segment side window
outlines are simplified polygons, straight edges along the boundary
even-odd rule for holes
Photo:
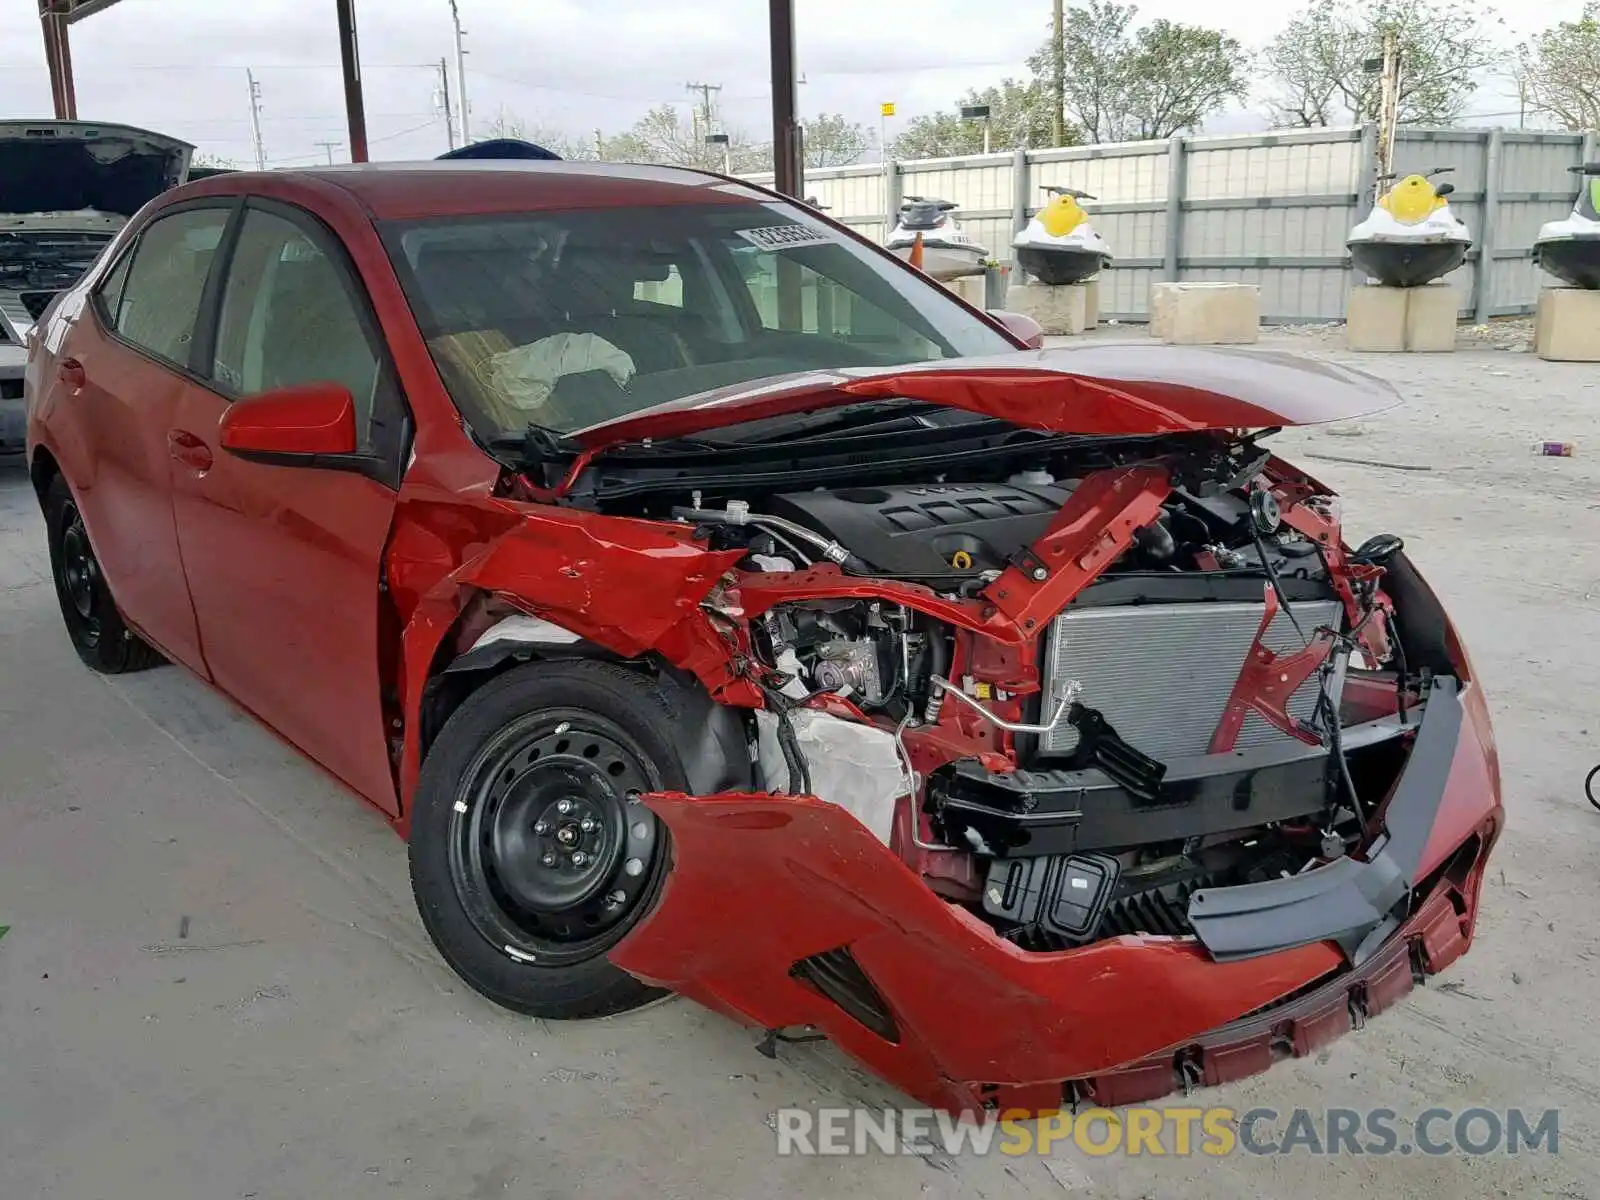
[[[156,220],[142,231],[130,257],[111,274],[101,292],[104,315],[113,329],[126,340],[176,365],[187,367],[205,282],[232,211],[224,207],[185,210]]]
[[[122,296],[134,256],[136,247],[131,247],[123,255],[120,261],[102,282],[96,294],[96,299],[103,317],[110,326],[115,328]]]
[[[298,384],[335,382],[348,387],[355,399],[358,437],[364,450],[371,448],[376,396],[381,382],[381,360],[360,320],[357,304],[334,261],[299,225],[270,212],[247,210],[224,290],[212,374],[224,390],[240,396]]]

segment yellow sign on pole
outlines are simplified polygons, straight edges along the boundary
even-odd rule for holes
[[[881,104],[881,115],[885,117],[895,116],[895,106],[894,102],[885,102]]]

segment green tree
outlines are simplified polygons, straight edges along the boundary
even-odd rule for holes
[[[1067,10],[1061,52],[1063,63],[1063,103],[1066,115],[1093,142],[1158,139],[1199,127],[1208,116],[1249,93],[1251,60],[1238,40],[1218,30],[1161,19],[1136,27],[1137,7],[1106,0],[1089,0],[1086,6]],[[1027,61],[1049,116],[1055,52],[1053,38]]]
[[[1330,0],[1312,0],[1263,51],[1263,65],[1274,84],[1269,106],[1275,121],[1294,126],[1309,127],[1377,120],[1382,76],[1366,67],[1369,61],[1380,56],[1386,31],[1396,33],[1401,63],[1399,118],[1402,124],[1451,124],[1468,106],[1482,73],[1504,62],[1498,29],[1505,22],[1487,8],[1428,0],[1380,0],[1359,7]]]
[[[997,86],[970,90],[957,102],[956,110],[915,118],[891,145],[892,156],[902,159],[949,157],[979,153],[984,149],[982,123],[961,118],[960,107],[986,105],[990,108],[990,143],[993,150],[1049,147],[1052,141],[1052,124],[1047,92],[1041,82],[1007,79]],[[1069,145],[1079,144],[1078,131],[1068,128],[1065,142]]]
[[[1516,72],[1519,89],[1531,111],[1553,119],[1566,129],[1574,131],[1600,130],[1600,0],[1588,0],[1578,21],[1563,21],[1544,30],[1518,49]]]
[[[804,163],[809,168],[850,165],[860,161],[875,144],[875,138],[863,124],[848,121],[842,114],[822,114],[802,120]]]

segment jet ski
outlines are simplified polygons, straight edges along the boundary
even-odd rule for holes
[[[1581,178],[1581,186],[1571,214],[1564,220],[1549,222],[1542,226],[1534,245],[1535,260],[1542,269],[1568,285],[1584,289],[1600,289],[1600,162],[1569,168]]]
[[[1043,189],[1053,197],[1013,241],[1018,267],[1048,285],[1062,285],[1083,282],[1111,264],[1112,256],[1106,242],[1092,226],[1078,201],[1096,197],[1074,189],[1051,185]]]
[[[906,196],[901,206],[898,221],[885,243],[886,249],[909,262],[920,235],[922,249],[922,270],[934,279],[944,281],[984,273],[989,251],[960,229],[952,214],[958,205],[943,199]]]
[[[1385,286],[1406,288],[1422,286],[1449,273],[1464,262],[1472,240],[1467,227],[1451,211],[1446,198],[1455,190],[1450,183],[1433,184],[1432,179],[1454,169],[1443,166],[1427,173],[1407,175],[1380,197],[1370,215],[1352,229],[1347,242],[1355,267]]]

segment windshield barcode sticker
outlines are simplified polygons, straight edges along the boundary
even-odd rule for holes
[[[824,233],[820,233],[800,224],[788,224],[778,226],[742,229],[735,231],[739,237],[764,250],[777,251],[789,249],[831,244],[834,238]]]

